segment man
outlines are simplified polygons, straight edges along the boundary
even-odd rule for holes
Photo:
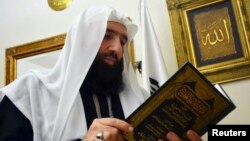
[[[123,120],[128,116],[149,96],[139,86],[129,60],[127,47],[137,30],[136,26],[116,10],[106,6],[100,7],[91,7],[81,14],[76,20],[67,34],[65,45],[56,64],[52,70],[40,71],[31,71],[0,90],[0,97],[5,95],[0,106],[0,140],[17,140],[54,141],[77,140],[90,141],[94,140],[99,141],[103,140],[108,141],[118,141],[123,140],[122,136],[122,132],[133,132],[133,127]],[[188,135],[192,141],[201,140],[199,136],[192,131],[188,131]],[[180,140],[178,136],[172,132],[168,132],[167,136],[169,140]],[[6,112],[4,115],[2,111]]]

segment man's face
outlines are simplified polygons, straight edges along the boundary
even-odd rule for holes
[[[97,56],[100,59],[106,64],[111,67],[117,66],[120,61],[122,60],[124,51],[124,46],[127,42],[128,38],[127,37],[127,31],[125,26],[120,23],[116,22],[109,21],[107,25],[107,27],[106,32]]]

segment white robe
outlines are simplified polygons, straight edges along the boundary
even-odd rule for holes
[[[51,70],[41,71],[36,71],[34,70],[20,77],[10,84],[0,89],[0,101],[5,94],[31,122],[33,129],[35,141],[65,141],[80,138],[84,138],[87,132],[86,120],[83,106],[79,91],[81,85],[99,49],[106,30],[107,21],[114,21],[122,23],[126,26],[130,42],[137,30],[136,25],[132,24],[123,14],[108,6],[94,6],[89,8],[79,15],[68,32],[66,38],[65,45],[55,66]],[[129,60],[127,46],[124,49],[124,65],[123,78],[125,85],[125,89],[119,94],[123,110],[126,117],[132,113],[149,95],[143,93],[137,82],[135,74]]]

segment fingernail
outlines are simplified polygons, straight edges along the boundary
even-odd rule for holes
[[[194,131],[190,130],[188,130],[187,133],[188,136],[194,136]]]
[[[129,128],[130,133],[131,131],[132,133],[134,129],[131,125]]]
[[[193,131],[192,130],[188,130],[187,133],[188,134],[193,134]]]
[[[170,132],[167,133],[167,138],[171,138],[174,134],[174,133],[170,131]]]

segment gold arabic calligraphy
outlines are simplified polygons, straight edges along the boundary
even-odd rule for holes
[[[194,17],[194,23],[197,37],[199,52],[201,56],[201,60],[204,61],[221,57],[227,56],[236,53],[236,49],[235,44],[231,22],[229,14],[227,7],[223,7],[223,8],[197,13]]]
[[[225,39],[224,33],[222,28],[221,30],[219,27],[218,32],[215,28],[213,31],[213,33],[209,34],[211,33],[206,33],[205,37],[202,37],[202,43],[205,47],[206,46],[208,42],[210,45],[214,45],[218,42],[223,42]],[[228,44],[230,41],[229,34],[227,25],[227,21],[224,19],[223,18],[224,29],[226,33],[226,37]],[[213,36],[215,37],[212,37]]]

